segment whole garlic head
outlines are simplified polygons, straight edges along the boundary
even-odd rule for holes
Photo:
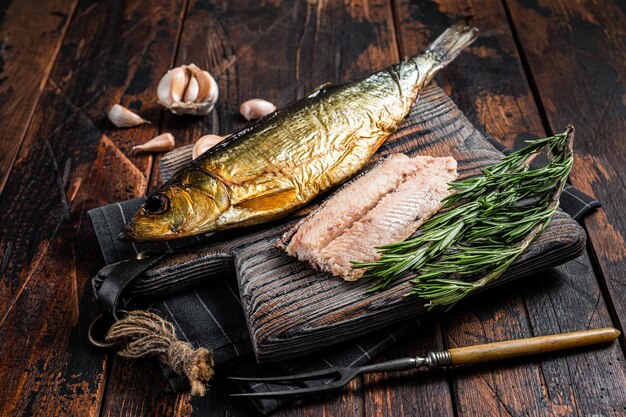
[[[190,64],[174,68],[168,71],[162,78],[159,83],[157,90],[158,102],[165,107],[171,110],[174,114],[181,115],[185,114],[196,115],[206,115],[212,110],[219,97],[219,91],[217,83],[211,75],[206,71],[202,70],[194,64]]]

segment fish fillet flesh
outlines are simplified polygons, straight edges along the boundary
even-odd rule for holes
[[[335,197],[328,200],[311,216],[305,219],[291,238],[288,245],[284,248],[287,253],[302,260],[308,260],[341,234],[356,221],[361,218],[370,210],[388,193],[396,188],[411,174],[417,171],[419,164],[416,159],[412,159],[403,154],[394,154],[375,166],[365,175],[361,176],[339,191]]]
[[[450,194],[447,183],[457,179],[456,162],[452,157],[436,158],[427,156],[411,158],[392,156],[342,189],[332,197],[319,209],[294,227],[298,230],[286,233],[280,245],[288,254],[308,261],[316,268],[350,280],[356,280],[365,271],[352,268],[352,262],[370,262],[379,258],[378,246],[405,240],[425,221],[441,208],[441,200]]]

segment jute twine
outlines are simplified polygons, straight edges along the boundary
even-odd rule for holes
[[[114,323],[109,330],[105,338],[107,342],[122,344],[117,354],[125,358],[139,358],[149,356],[156,356],[164,364],[172,368],[175,372],[188,378],[191,388],[191,394],[195,396],[203,396],[206,391],[205,383],[211,379],[214,373],[213,353],[204,348],[195,349],[187,342],[177,339],[173,325],[157,315],[146,311],[131,311],[123,318]]]

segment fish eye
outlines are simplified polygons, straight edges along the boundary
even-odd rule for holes
[[[161,214],[169,209],[170,201],[168,197],[162,193],[158,193],[148,197],[143,206],[144,210],[149,214]]]

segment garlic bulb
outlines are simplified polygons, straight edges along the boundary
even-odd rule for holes
[[[175,145],[175,140],[174,136],[170,133],[166,133],[159,135],[145,143],[141,145],[134,146],[132,151],[153,152],[162,152],[169,151],[173,149]]]
[[[216,135],[210,134],[204,136],[197,140],[193,147],[192,152],[192,159],[196,159],[200,155],[220,142],[226,138]]]
[[[113,105],[108,113],[108,117],[111,122],[117,127],[122,128],[132,127],[146,123],[149,124],[150,122],[144,119],[130,110],[118,104]]]
[[[272,103],[268,101],[259,98],[255,98],[244,102],[240,106],[240,113],[245,119],[249,121],[258,119],[267,115],[271,113],[276,110],[276,106]]]
[[[157,88],[158,103],[169,109],[175,114],[207,115],[213,108],[218,99],[219,93],[218,85],[214,79],[207,71],[203,71],[194,64],[190,64],[174,68],[170,70],[162,77]]]

